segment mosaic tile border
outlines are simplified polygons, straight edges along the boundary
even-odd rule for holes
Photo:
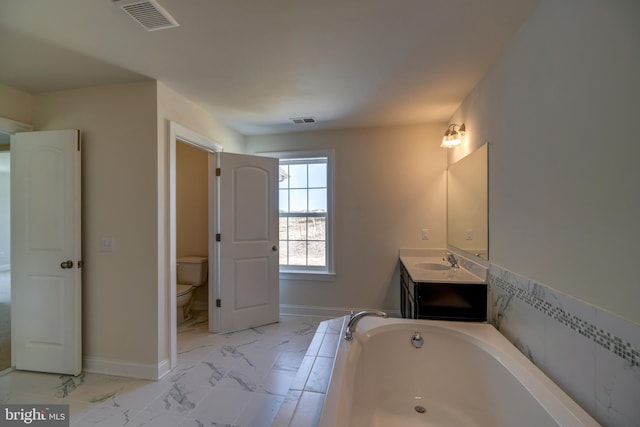
[[[636,347],[629,342],[622,339],[610,332],[602,329],[593,324],[538,296],[540,294],[544,296],[545,291],[541,285],[537,284],[533,287],[533,292],[520,288],[493,274],[489,273],[488,280],[490,286],[495,286],[515,297],[521,301],[562,324],[568,327],[629,363],[631,367],[640,366],[640,348]]]

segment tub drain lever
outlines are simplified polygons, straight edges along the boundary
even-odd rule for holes
[[[422,347],[424,343],[424,341],[419,331],[416,331],[412,337],[411,339],[411,343],[414,347],[418,349]]]

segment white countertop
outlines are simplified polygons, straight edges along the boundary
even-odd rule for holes
[[[429,256],[424,256],[411,253],[403,255],[401,251],[400,260],[407,270],[411,278],[415,282],[457,283],[485,283],[484,279],[462,267],[457,269],[450,268],[442,270],[432,270],[419,267],[418,264],[427,263],[439,264],[445,267],[450,265],[448,262],[442,260],[442,256],[431,256],[435,253],[428,253]]]

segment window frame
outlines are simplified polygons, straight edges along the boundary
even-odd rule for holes
[[[279,160],[325,158],[327,159],[327,188],[326,239],[326,259],[327,263],[326,267],[310,266],[298,266],[280,265],[280,279],[289,280],[307,280],[330,281],[335,280],[334,259],[334,199],[333,195],[334,191],[334,150],[297,150],[293,151],[262,152],[258,154],[278,158]]]

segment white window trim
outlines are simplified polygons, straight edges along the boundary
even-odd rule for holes
[[[322,270],[302,267],[286,267],[280,266],[280,280],[329,281],[335,280],[335,275],[334,216],[334,150],[299,150],[297,151],[260,152],[255,154],[257,154],[269,157],[274,157],[280,159],[286,159],[323,157],[327,157],[327,211],[328,215],[327,230],[327,248],[328,252],[327,261],[327,268]]]

